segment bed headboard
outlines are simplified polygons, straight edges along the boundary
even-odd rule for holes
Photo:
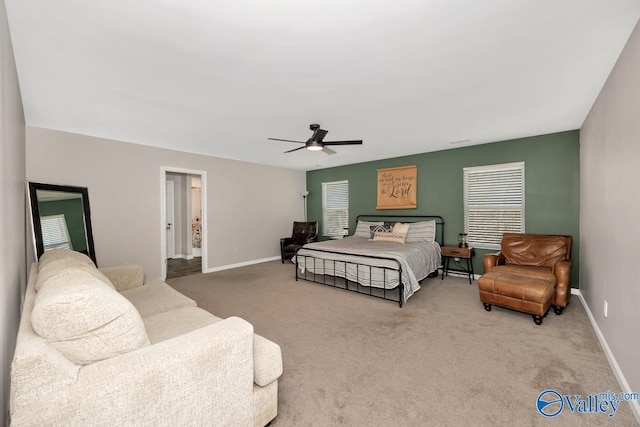
[[[444,236],[444,220],[441,216],[433,215],[392,215],[370,214],[361,214],[356,217],[356,225],[359,220],[368,221],[382,221],[386,223],[405,222],[405,223],[425,221],[435,220],[436,226],[436,240],[442,247]]]

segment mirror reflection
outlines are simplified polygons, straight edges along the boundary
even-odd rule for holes
[[[66,248],[87,254],[96,263],[93,241],[87,188],[82,187],[64,186],[29,182],[29,190],[32,213],[32,220],[36,251],[38,259],[45,251],[57,248]]]

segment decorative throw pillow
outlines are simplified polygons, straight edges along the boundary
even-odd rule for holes
[[[359,221],[358,221],[356,229],[354,235],[355,237],[359,237],[367,239],[371,239],[370,232],[370,226],[374,225],[384,225],[384,223],[382,222]]]
[[[391,227],[384,225],[371,225],[370,228],[370,239],[373,239],[376,232],[385,233],[387,233],[391,231]]]
[[[376,232],[373,238],[373,241],[380,241],[400,243],[404,244],[405,242],[406,234],[400,234],[393,232]]]
[[[86,365],[132,351],[150,344],[142,319],[137,310],[126,298],[91,274],[84,271],[74,271],[72,275],[59,275],[51,277],[37,294],[31,316],[32,328],[46,341],[75,364]]]
[[[425,221],[413,223],[409,224],[409,229],[406,238],[406,243],[415,242],[434,242],[436,234],[436,224],[434,219],[429,221]]]
[[[392,232],[399,234],[407,234],[410,226],[410,224],[408,224],[397,222],[392,228]]]

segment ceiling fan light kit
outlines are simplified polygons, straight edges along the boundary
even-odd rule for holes
[[[319,143],[315,141],[309,141],[308,143],[307,141],[305,148],[310,151],[319,151],[323,150],[323,144]]]
[[[338,141],[322,142],[328,131],[321,129],[319,124],[311,124],[309,129],[313,131],[313,135],[306,142],[293,140],[274,138],[266,138],[270,140],[299,143],[306,144],[302,147],[297,148],[290,150],[284,152],[287,153],[300,150],[305,148],[310,151],[322,151],[330,155],[337,153],[325,146],[348,145],[362,145],[363,141],[361,140]]]

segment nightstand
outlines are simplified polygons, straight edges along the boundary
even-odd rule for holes
[[[443,268],[442,273],[442,281],[447,274],[448,276],[449,269],[449,265],[451,258],[457,258],[466,260],[466,269],[460,264],[462,271],[468,274],[469,284],[472,284],[473,276],[474,276],[472,259],[475,254],[474,247],[460,248],[457,246],[441,246],[443,260],[442,261]]]

